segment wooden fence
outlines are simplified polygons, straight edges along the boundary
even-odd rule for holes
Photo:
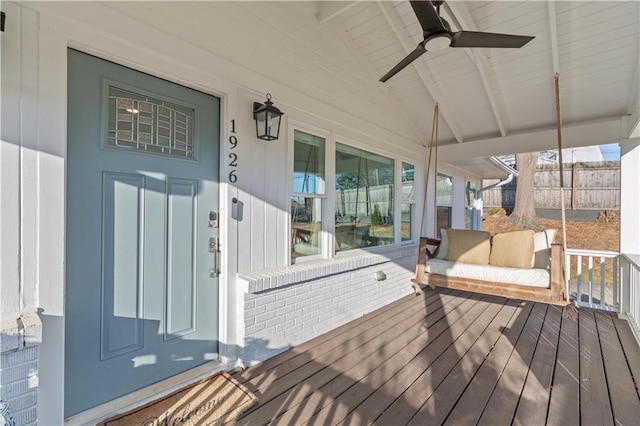
[[[565,198],[565,208],[577,210],[620,210],[620,161],[609,161],[607,162],[599,162],[564,164],[563,171]],[[551,209],[561,209],[560,192],[560,178],[559,167],[556,163],[550,165],[541,165],[537,167],[535,179],[535,198],[536,208]],[[507,208],[513,208],[515,201],[515,193],[518,179],[514,179],[511,183],[482,193],[484,208],[502,207]],[[499,181],[495,179],[488,179],[483,181],[483,188]]]

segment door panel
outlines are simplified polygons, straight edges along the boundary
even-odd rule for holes
[[[208,227],[208,211],[218,211],[219,99],[73,50],[68,50],[68,130],[65,335],[65,416],[69,416],[218,358],[218,279],[208,276],[214,260],[209,250],[209,239],[218,235],[218,229]]]
[[[143,212],[144,176],[140,175],[117,173],[103,173],[102,252],[101,330],[101,360],[106,359],[143,348],[142,315],[141,303],[142,297],[142,260],[139,255],[142,251],[139,242],[143,240],[144,219]]]
[[[187,180],[167,179],[167,192],[168,207],[167,212],[168,232],[166,257],[168,270],[167,277],[167,303],[165,336],[167,337],[184,334],[194,330],[194,320],[196,290],[194,280],[193,267],[195,263],[193,242],[195,238],[195,209],[197,181]]]

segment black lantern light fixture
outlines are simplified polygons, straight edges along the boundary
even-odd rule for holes
[[[271,94],[267,93],[265,104],[254,102],[253,107],[253,114],[256,124],[256,137],[263,140],[269,141],[278,139],[281,119],[281,116],[285,114],[280,111],[277,107],[273,106],[273,102],[271,102]]]

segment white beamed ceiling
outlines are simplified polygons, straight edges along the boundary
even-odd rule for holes
[[[76,2],[23,2],[28,7],[38,7],[64,19],[71,19],[112,36],[128,37],[153,51],[162,51],[183,62],[204,69],[211,68],[217,77],[254,89],[265,86],[283,108],[321,115],[339,126],[347,126],[363,134],[376,135],[383,144],[402,146],[410,152],[429,144],[435,102],[440,104],[439,144],[443,147],[442,158],[480,157],[500,152],[515,153],[539,147],[550,150],[556,145],[549,131],[555,127],[554,74],[559,71],[563,126],[572,128],[563,142],[566,147],[585,145],[586,141],[604,144],[628,138],[639,120],[640,1],[449,1],[440,9],[454,29],[532,35],[536,38],[520,49],[449,49],[425,54],[384,84],[377,80],[417,46],[423,39],[422,30],[409,1],[258,1]],[[148,38],[149,31],[161,31],[164,37]]]
[[[439,143],[443,145],[502,139],[511,135],[534,134],[555,127],[554,56],[557,52],[557,64],[560,81],[560,94],[563,125],[579,126],[594,121],[631,117],[621,123],[620,138],[626,138],[638,120],[639,87],[640,1],[559,1],[552,4],[546,1],[449,1],[442,6],[442,13],[457,30],[456,20],[467,30],[533,35],[535,39],[521,49],[480,49],[475,53],[470,49],[448,49],[438,52],[428,52],[386,83],[397,102],[403,105],[426,138],[430,133],[432,112],[436,101],[448,112],[448,116],[441,115]],[[376,2],[362,1],[335,14],[326,23],[346,33],[370,65],[375,75],[382,76],[422,40],[422,31],[409,2]],[[316,2],[319,13],[328,3]],[[580,145],[579,140],[570,140],[568,145]],[[601,142],[618,142],[615,138]],[[521,152],[523,147],[513,147]]]

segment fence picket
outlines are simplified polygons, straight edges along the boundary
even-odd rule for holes
[[[565,207],[571,209],[600,210],[620,210],[620,162],[607,161],[609,162],[576,163],[573,167],[564,168],[563,176],[565,182],[571,182],[571,187],[565,187]],[[538,166],[535,179],[535,202],[537,208],[557,209],[561,208],[560,195],[560,178],[557,164]],[[488,190],[483,193],[483,204],[485,208],[493,208],[497,207],[512,208],[515,202],[515,194],[517,182],[517,178],[510,183],[501,187]],[[497,179],[483,181],[483,187],[499,181]]]

